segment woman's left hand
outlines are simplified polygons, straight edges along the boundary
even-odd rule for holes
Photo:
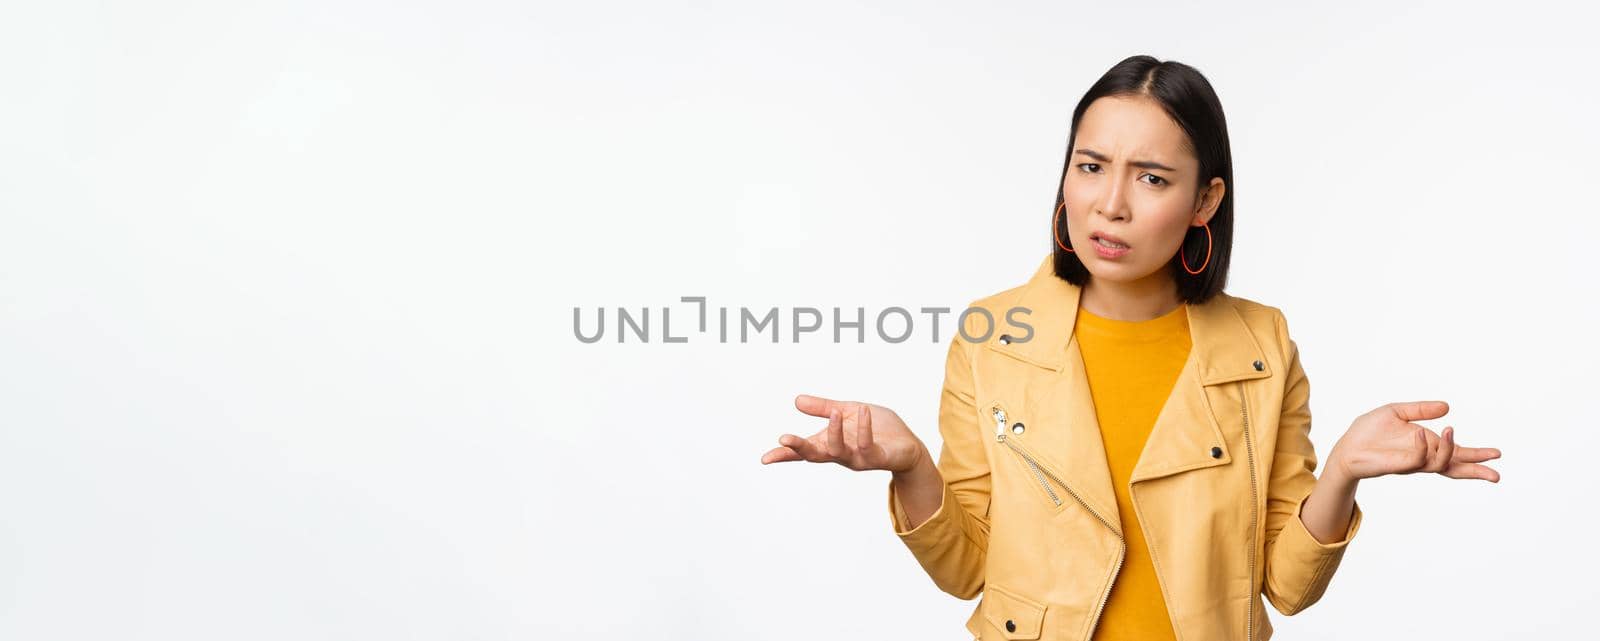
[[[1453,426],[1446,426],[1440,434],[1409,421],[1439,418],[1448,412],[1448,405],[1441,400],[1386,404],[1358,417],[1332,449],[1328,467],[1340,469],[1351,481],[1391,474],[1409,474],[1419,472],[1434,472],[1455,479],[1481,479],[1498,483],[1499,473],[1481,462],[1500,457],[1501,452],[1497,448],[1459,446],[1455,443]]]

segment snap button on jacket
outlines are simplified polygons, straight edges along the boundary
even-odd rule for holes
[[[1015,317],[1033,327],[1032,339],[967,341],[959,331],[950,343],[939,412],[941,447],[937,465],[945,482],[942,504],[930,518],[911,529],[891,483],[887,501],[893,529],[938,588],[963,600],[983,596],[965,625],[976,639],[1091,640],[1127,550],[1082,358],[1072,331],[1082,289],[1056,277],[1048,255],[1028,283],[974,302],[996,320],[1015,307],[1029,310]],[[1223,293],[1200,305],[1186,306],[1193,347],[1132,473],[1129,493],[1149,547],[1175,633],[1180,641],[1266,640],[1273,634],[1262,597],[1283,615],[1293,615],[1321,599],[1362,519],[1358,503],[1343,539],[1328,544],[1315,540],[1298,516],[1315,483],[1316,456],[1310,437],[1309,383],[1279,309]],[[995,335],[979,314],[967,314],[966,337]]]

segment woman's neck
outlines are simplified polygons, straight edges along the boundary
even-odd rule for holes
[[[1167,273],[1159,271],[1139,281],[1120,282],[1091,277],[1082,292],[1080,306],[1100,317],[1126,321],[1140,321],[1153,319],[1169,313],[1181,304],[1176,284]]]

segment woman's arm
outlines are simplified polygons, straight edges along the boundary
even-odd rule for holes
[[[1330,457],[1329,464],[1315,484],[1312,492],[1302,504],[1299,516],[1304,526],[1319,543],[1330,544],[1345,538],[1355,507],[1354,498],[1358,481],[1352,478]]]
[[[908,531],[917,527],[935,513],[940,506],[943,496],[943,480],[931,456],[924,447],[921,451],[917,463],[909,470],[894,472],[891,482],[892,496],[899,501],[904,530]]]
[[[939,430],[943,441],[937,462],[930,456],[923,456],[916,465],[895,474],[889,485],[888,504],[895,533],[941,590],[965,600],[978,596],[986,580],[985,571],[989,531],[987,517],[991,494],[990,470],[974,397],[974,382],[969,350],[973,347],[958,334],[949,345],[939,411]]]
[[[1320,480],[1315,474],[1318,458],[1311,440],[1310,383],[1302,367],[1296,344],[1289,337],[1287,323],[1279,314],[1278,343],[1287,359],[1285,387],[1277,427],[1277,435],[1267,485],[1267,507],[1264,537],[1265,572],[1262,589],[1269,602],[1283,615],[1293,615],[1318,602],[1342,560],[1344,550],[1360,527],[1361,512],[1353,497],[1353,484],[1342,482],[1336,465],[1325,466]],[[1312,534],[1311,526],[1318,527],[1318,534]]]
[[[1457,447],[1453,428],[1446,426],[1439,435],[1410,421],[1441,418],[1449,409],[1443,401],[1391,403],[1359,416],[1331,450],[1320,477],[1312,481],[1316,458],[1310,440],[1309,383],[1300,363],[1297,347],[1289,337],[1286,324],[1280,314],[1279,339],[1290,359],[1279,428],[1278,446],[1270,483],[1267,529],[1268,571],[1265,592],[1283,614],[1294,614],[1318,600],[1338,563],[1344,548],[1359,528],[1362,513],[1354,498],[1359,480],[1389,474],[1436,472],[1451,478],[1476,478],[1498,483],[1499,473],[1480,463],[1501,456],[1497,448]]]
[[[838,464],[853,470],[888,470],[893,475],[886,494],[892,528],[940,589],[965,600],[978,596],[984,584],[989,525],[986,521],[990,496],[989,466],[975,405],[969,343],[956,336],[951,342],[946,361],[946,373],[939,413],[939,430],[944,440],[938,461],[893,410],[873,404],[801,395],[794,400],[796,408],[807,415],[828,419],[828,425],[808,438],[786,433],[779,437],[780,446],[763,453],[762,464],[798,461]]]

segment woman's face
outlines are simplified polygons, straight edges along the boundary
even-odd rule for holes
[[[1177,252],[1189,227],[1207,223],[1220,202],[1224,188],[1222,178],[1212,178],[1205,193],[1198,184],[1198,161],[1187,145],[1187,136],[1153,99],[1142,97],[1104,97],[1092,103],[1080,121],[1063,186],[1068,243],[1094,278],[1128,283],[1148,278],[1171,280],[1166,265]]]

